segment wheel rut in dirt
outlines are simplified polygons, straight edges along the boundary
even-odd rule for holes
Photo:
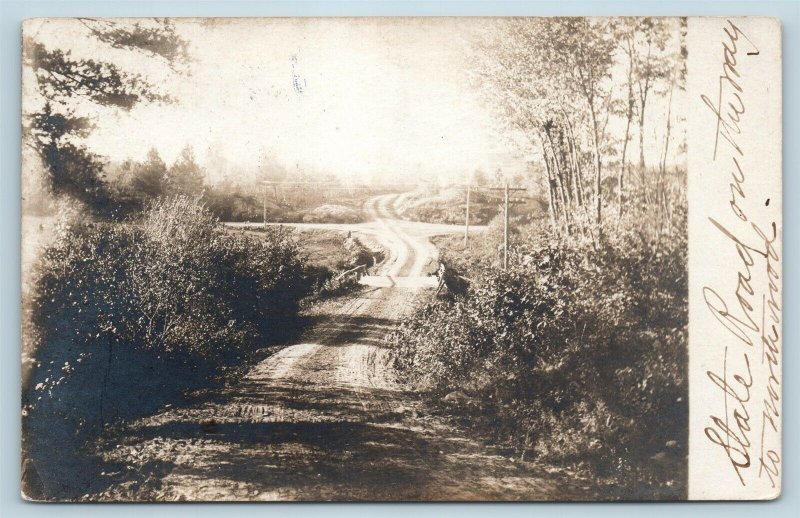
[[[421,290],[365,287],[352,296],[330,300],[318,305],[308,316],[311,324],[299,343],[284,348],[257,364],[241,379],[224,387],[209,400],[183,408],[172,408],[126,425],[99,447],[106,461],[126,466],[135,475],[113,485],[97,499],[152,500],[439,500],[548,499],[552,495],[564,496],[564,482],[512,460],[480,442],[451,419],[429,412],[416,394],[395,377],[391,364],[391,351],[382,345],[384,336],[420,302]],[[390,196],[371,200],[366,210],[379,214],[396,249],[383,270],[418,274],[428,259],[425,234],[411,236],[389,217]]]

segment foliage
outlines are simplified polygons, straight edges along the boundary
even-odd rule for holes
[[[673,34],[669,21],[662,18],[626,18],[620,20],[615,28],[622,52],[626,57],[629,69],[628,80],[628,118],[636,114],[639,131],[639,168],[645,168],[644,141],[646,112],[648,98],[654,93],[663,95],[670,85],[677,82],[682,89],[685,70],[685,46],[681,47],[680,54],[675,54],[669,45]],[[685,19],[681,19],[681,30],[685,31]],[[677,65],[682,61],[682,66]]]
[[[362,217],[359,211],[346,206],[331,204],[325,204],[308,211],[303,217],[303,222],[312,223],[357,223],[361,221]]]
[[[208,168],[200,165],[191,146],[186,146],[172,164],[167,166],[155,148],[151,149],[144,161],[127,160],[118,165],[105,167],[101,164],[98,172],[106,177],[103,187],[115,203],[114,207],[118,216],[130,215],[145,208],[147,204],[161,196],[178,195],[199,196],[210,211],[220,220],[228,222],[254,222],[263,220],[265,203],[267,222],[345,223],[357,223],[363,221],[361,206],[368,193],[352,192],[347,194],[337,182],[329,182],[332,188],[300,186],[294,183],[277,184],[267,189],[266,198],[263,185],[250,182],[234,183],[228,179],[218,183],[207,183]]]
[[[88,18],[78,19],[98,40],[118,49],[135,49],[151,56],[161,58],[172,68],[178,67],[188,64],[190,57],[188,50],[188,43],[175,33],[174,25],[169,18],[151,18],[145,21],[132,21],[129,25],[121,24],[116,20]]]
[[[114,198],[127,213],[140,211],[155,199],[167,195],[167,167],[156,149],[152,148],[148,153],[145,162],[139,162],[132,160],[127,160],[120,165],[117,171],[108,171],[106,176],[111,176],[110,172],[115,172],[117,178],[108,182],[114,193]]]
[[[271,192],[266,201],[266,218],[269,223],[362,223],[364,216],[360,209],[363,198],[357,197],[338,199],[328,193],[311,190],[302,197],[294,193],[277,199]],[[264,214],[263,188],[258,186],[210,185],[203,188],[203,198],[212,212],[223,221],[234,222],[262,222]]]
[[[197,162],[193,150],[190,146],[186,146],[168,171],[166,177],[168,192],[171,194],[177,194],[191,196],[202,194],[204,183],[204,172]]]
[[[263,210],[262,201],[258,199],[257,195],[243,189],[233,188],[221,188],[217,186],[210,186],[205,189],[203,198],[211,212],[222,221],[229,222],[260,222],[263,218]]]
[[[363,265],[369,269],[383,261],[384,255],[381,251],[370,250],[355,238],[336,232],[316,230],[298,232],[297,240],[302,250],[302,254],[308,265],[308,276],[313,282],[315,295],[320,298],[324,298],[341,295],[360,286],[354,275],[340,276],[345,271]]]
[[[464,225],[466,212],[465,188],[435,188],[433,189],[422,189],[401,195],[396,202],[395,207],[399,215],[404,219],[433,223],[456,224]],[[490,199],[473,190],[470,199],[470,225],[482,225],[487,223],[498,211],[497,201]]]
[[[140,193],[147,198],[156,198],[165,194],[167,181],[167,172],[166,165],[154,148],[149,151],[145,162],[132,169],[131,188],[134,192]]]
[[[108,191],[102,178],[105,162],[101,157],[90,151],[82,144],[75,141],[73,137],[82,137],[88,134],[92,124],[87,118],[75,116],[71,109],[60,113],[55,112],[52,104],[47,101],[41,111],[30,116],[30,122],[28,130],[29,144],[35,148],[46,165],[48,174],[48,186],[53,191],[101,208],[108,204]]]
[[[540,171],[533,183],[550,208],[550,223],[554,232],[567,235],[591,232],[596,240],[600,238],[599,228],[606,217],[604,208],[612,203],[607,182],[612,171],[616,172],[619,188],[615,201],[621,214],[630,199],[624,196],[623,189],[631,127],[634,117],[639,128],[640,170],[644,170],[645,109],[656,95],[671,105],[673,90],[684,89],[679,70],[684,63],[683,33],[674,27],[675,21],[646,18],[616,20],[572,17],[568,18],[508,19],[493,25],[476,46],[475,80],[498,118],[524,153],[537,156]],[[664,119],[667,127],[663,141],[655,142],[666,159],[673,116],[669,108]],[[628,122],[623,139],[608,129]],[[627,77],[617,77],[624,70]]]
[[[93,211],[106,215],[114,214],[112,195],[104,178],[105,161],[81,143],[88,134],[92,128],[89,119],[75,114],[73,107],[79,99],[97,105],[128,111],[141,102],[171,102],[171,98],[138,74],[125,71],[113,63],[87,58],[76,58],[68,51],[48,48],[31,37],[26,37],[23,43],[24,64],[33,71],[41,98],[41,106],[24,114],[26,144],[36,151],[44,164],[50,190],[57,196],[66,195],[84,203]],[[173,69],[188,62],[187,43],[175,33],[174,27],[167,19],[154,19],[144,22],[117,20],[99,20],[85,18],[76,20],[87,29],[90,36],[115,48],[138,52],[161,59]]]
[[[152,90],[150,86],[139,77],[126,73],[113,63],[101,62],[90,59],[74,59],[70,52],[57,49],[49,50],[43,45],[31,40],[26,48],[29,58],[27,62],[36,72],[43,96],[50,100],[62,103],[76,96],[86,98],[94,103],[129,110],[137,103],[143,101],[166,101],[167,97]]]
[[[523,455],[551,463],[572,465],[596,479],[619,485],[620,494],[628,498],[679,497],[684,489],[687,418],[687,318],[686,210],[675,210],[672,235],[658,237],[641,231],[635,219],[616,232],[607,229],[608,238],[596,249],[589,240],[557,241],[540,231],[524,237],[514,250],[508,271],[493,267],[467,273],[474,279],[465,294],[434,299],[387,338],[395,353],[395,366],[404,377],[434,397],[461,390],[481,402],[467,421],[520,449]],[[655,469],[669,463],[669,469]]]
[[[37,345],[34,354],[37,363],[22,394],[29,453],[34,461],[47,457],[41,469],[68,469],[51,459],[63,454],[52,450],[77,447],[85,436],[96,435],[106,424],[139,416],[167,402],[173,403],[187,390],[203,387],[262,347],[290,335],[300,300],[311,288],[296,244],[287,231],[268,228],[259,238],[227,232],[196,199],[177,197],[155,202],[140,218],[127,224],[89,223],[64,226],[57,241],[45,251],[38,266],[32,313]],[[69,480],[62,475],[39,473],[44,479]]]

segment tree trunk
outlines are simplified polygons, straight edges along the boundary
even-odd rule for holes
[[[558,158],[558,151],[551,136],[549,131],[545,131],[551,147],[551,150],[555,172],[555,176],[561,203],[564,215],[565,230],[568,235],[570,234],[570,228],[571,218],[569,212],[570,208],[569,204],[569,200],[566,193],[564,183],[564,168]]]
[[[573,173],[574,169],[571,160],[571,155],[565,141],[565,131],[560,127],[558,142],[559,144],[559,151],[564,169],[564,173],[565,191],[571,207],[576,207],[576,203],[574,191],[572,188],[573,182]]]
[[[555,199],[553,191],[554,187],[554,183],[552,177],[552,173],[549,160],[547,156],[544,140],[541,140],[542,151],[547,173],[547,180],[549,199],[549,209],[552,231],[557,234],[558,224],[558,217],[556,211]]]
[[[595,216],[596,223],[599,229],[602,222],[602,216],[601,212],[602,208],[601,189],[601,184],[602,164],[599,146],[600,145],[599,141],[598,126],[596,112],[593,103],[590,102],[594,145],[596,174],[595,181],[595,207],[596,211]]]
[[[618,180],[618,218],[621,220],[623,213],[623,207],[624,175],[626,163],[628,143],[630,139],[630,131],[633,115],[634,98],[633,93],[633,59],[631,55],[629,59],[628,80],[628,107],[626,128],[621,161],[621,165]],[[643,161],[643,155],[639,158]]]
[[[671,108],[674,88],[673,86],[670,90],[668,105],[667,119],[666,124],[665,139],[663,155],[662,156],[661,167],[662,175],[666,170],[666,164],[668,153],[670,136],[671,132]]]
[[[576,140],[572,126],[565,114],[566,123],[569,131],[570,150],[572,154],[574,165],[574,185],[577,201],[580,206],[584,206],[584,201],[582,179],[582,172],[579,158],[577,152],[577,147],[575,144]]]
[[[664,203],[659,214],[662,220],[659,226],[659,233],[663,227],[663,223],[666,223],[668,235],[671,235],[671,222],[669,200],[665,182],[666,168],[666,164],[668,155],[671,132],[671,109],[674,86],[670,91],[668,106],[664,148],[660,165],[659,189],[662,195],[660,200]]]
[[[644,83],[642,86],[640,78],[639,95],[640,104],[639,117],[639,149],[640,153],[639,160],[639,166],[642,174],[644,175],[645,166],[644,149],[644,138],[645,128],[644,130],[646,107],[646,103],[650,87],[651,86],[649,77],[644,79]],[[647,60],[649,60],[650,54],[648,50]]]
[[[645,166],[644,149],[643,145],[644,137],[644,103],[643,101],[639,118],[639,149],[640,153],[639,160],[639,167],[642,173],[640,174],[644,174]]]
[[[624,175],[626,164],[626,158],[628,143],[630,137],[631,115],[630,111],[626,126],[625,139],[623,146],[623,149],[621,161],[621,166],[619,171],[618,184],[618,216],[621,220],[623,214],[624,184]]]

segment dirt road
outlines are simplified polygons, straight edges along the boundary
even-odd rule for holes
[[[532,465],[524,465],[486,446],[448,418],[430,414],[417,396],[396,379],[390,366],[390,351],[383,347],[382,338],[421,298],[422,289],[364,287],[358,294],[320,305],[312,316],[314,322],[300,343],[283,348],[254,367],[243,379],[220,390],[212,400],[188,408],[170,409],[131,424],[105,446],[106,460],[125,463],[136,476],[114,486],[98,498],[148,500],[534,500],[556,498],[565,494],[565,483]],[[435,252],[427,239],[432,226],[397,221],[391,214],[391,195],[370,200],[367,209],[375,218],[368,231],[392,251],[383,268],[386,275],[421,275]]]

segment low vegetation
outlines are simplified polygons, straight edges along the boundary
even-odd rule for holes
[[[400,376],[418,388],[443,411],[451,412],[481,433],[516,450],[518,458],[571,467],[588,478],[606,486],[603,494],[609,498],[676,498],[683,494],[687,445],[687,241],[685,199],[678,198],[671,213],[669,231],[653,232],[642,226],[643,214],[631,212],[613,227],[608,225],[600,242],[578,236],[566,239],[549,232],[545,219],[537,225],[521,226],[512,236],[510,268],[501,269],[501,234],[491,229],[466,252],[460,239],[441,238],[449,293],[432,299],[386,339],[395,352],[395,366]]]
[[[354,276],[340,276],[345,272],[359,266],[364,266],[369,272],[383,262],[385,255],[383,251],[367,248],[363,243],[344,232],[320,230],[305,230],[296,233],[296,238],[307,267],[308,275],[314,287],[314,293],[317,298],[325,298],[346,293],[358,287]]]
[[[303,222],[310,223],[357,223],[363,220],[360,210],[345,206],[332,204],[324,204],[307,211],[303,218]]]
[[[433,223],[454,224],[464,224],[465,218],[466,202],[465,189],[461,187],[455,187],[441,188],[431,187],[427,189],[423,188],[399,196],[394,204],[394,208],[400,217],[407,220]],[[471,224],[480,225],[485,224],[498,213],[497,201],[491,201],[476,193],[471,196],[470,219]]]
[[[364,199],[360,197],[346,197],[339,199],[336,204],[331,202],[338,190],[327,191],[323,190],[300,190],[295,186],[281,187],[277,189],[287,191],[280,195],[270,192],[265,201],[258,193],[262,190],[257,184],[249,188],[240,186],[210,186],[197,193],[202,196],[210,211],[222,221],[231,222],[263,222],[266,201],[266,217],[268,222],[277,223],[359,223],[365,220],[360,206]]]
[[[470,233],[468,247],[464,246],[464,235],[460,233],[451,235],[433,236],[431,240],[439,251],[440,260],[452,271],[464,275],[470,275],[480,271],[489,266],[502,267],[502,249],[504,220],[501,214],[488,221],[486,230],[479,234],[474,232]],[[510,232],[512,239],[517,239],[520,231],[520,220],[516,218],[510,218]]]
[[[219,382],[226,370],[243,362],[262,348],[292,334],[301,298],[314,289],[300,250],[288,230],[273,227],[259,237],[227,231],[196,198],[175,197],[155,202],[139,217],[125,224],[74,220],[61,227],[56,242],[44,250],[37,267],[32,299],[30,335],[35,362],[23,388],[25,455],[40,471],[26,474],[32,480],[89,483],[74,474],[81,471],[81,460],[66,453],[79,451],[84,440],[100,433],[105,426],[153,411],[165,403],[179,401],[184,393]],[[46,493],[87,490],[83,487],[62,488],[44,487]]]

